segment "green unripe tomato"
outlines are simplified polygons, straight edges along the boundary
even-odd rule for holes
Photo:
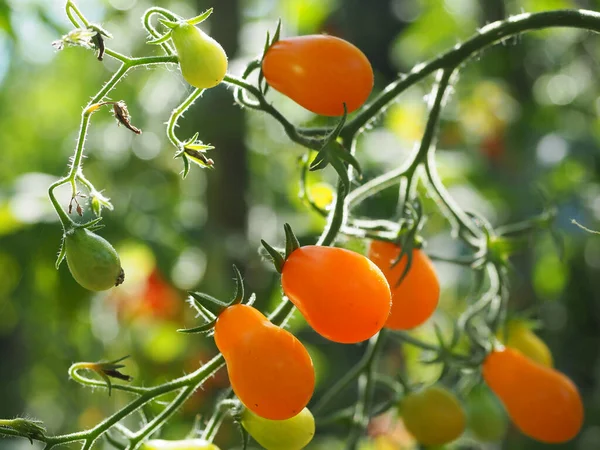
[[[241,424],[251,436],[261,445],[268,450],[300,450],[310,443],[314,436],[315,432],[315,424],[314,417],[308,409],[304,408],[300,413],[290,419],[282,420],[271,420],[260,417],[248,409],[243,410]]]
[[[64,241],[67,263],[73,277],[80,285],[89,290],[96,291],[102,291],[121,284],[124,280],[124,272],[121,266],[119,257],[116,251],[108,241],[87,229],[79,228],[67,232]]]
[[[202,439],[189,439],[170,441],[171,440],[151,439],[144,443],[141,448],[143,450],[220,450],[217,446]]]
[[[415,438],[420,443],[427,446],[443,445],[455,440],[462,435],[466,426],[466,415],[464,409],[455,395],[444,387],[440,385],[434,385],[417,392],[410,392],[402,401],[399,409],[406,428]]]
[[[499,400],[495,395],[485,384],[481,384],[473,389],[469,394],[466,400],[466,405],[469,428],[474,436],[479,440],[483,442],[493,442],[500,441],[505,435],[508,425],[508,416],[503,406]]]
[[[220,44],[197,27],[186,22],[180,22],[175,26],[171,32],[171,37],[176,49],[179,59],[179,63],[184,79],[192,86],[202,89],[211,88],[217,85],[222,81],[226,74],[228,65],[227,55]]]

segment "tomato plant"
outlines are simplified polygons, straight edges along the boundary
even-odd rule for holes
[[[552,367],[552,356],[543,342],[521,323],[505,323],[512,313],[511,258],[536,232],[549,231],[557,242],[552,224],[559,211],[546,200],[541,214],[497,227],[481,215],[462,209],[437,162],[436,137],[445,106],[450,103],[463,66],[493,44],[531,30],[562,26],[600,32],[600,13],[572,10],[524,14],[482,27],[468,40],[396,78],[371,96],[375,80],[371,64],[358,48],[344,39],[321,35],[281,38],[281,21],[264,45],[253,48],[257,56],[228,74],[228,59],[221,45],[197,27],[213,10],[187,20],[162,7],[149,7],[141,20],[159,54],[128,56],[108,47],[109,31],[89,21],[73,0],[66,0],[65,12],[74,29],[53,44],[57,50],[76,45],[95,52],[90,61],[112,58],[114,73],[83,108],[77,141],[66,175],[50,185],[48,195],[62,227],[64,244],[58,262],[65,258],[74,279],[89,290],[106,290],[123,282],[122,264],[113,246],[94,232],[102,220],[102,210],[113,211],[113,205],[84,173],[85,150],[92,124],[108,106],[118,122],[137,137],[143,132],[133,124],[125,100],[111,100],[117,86],[134,68],[178,67],[192,88],[167,120],[166,136],[183,165],[183,179],[188,175],[191,163],[220,170],[204,153],[213,148],[200,139],[201,130],[182,138],[180,121],[206,89],[222,83],[245,113],[264,112],[265,127],[278,126],[294,144],[267,148],[261,158],[265,175],[275,174],[287,182],[289,172],[272,162],[275,157],[298,161],[300,198],[320,220],[299,220],[297,210],[285,212],[303,225],[300,240],[287,222],[283,247],[260,240],[281,279],[266,270],[267,262],[248,257],[249,239],[264,225],[262,213],[251,227],[243,214],[259,205],[241,172],[225,170],[218,178],[241,186],[238,198],[250,196],[241,209],[225,201],[217,205],[243,223],[234,241],[228,227],[218,242],[242,259],[244,276],[258,292],[246,297],[242,273],[236,268],[236,295],[228,303],[202,292],[189,291],[188,303],[200,323],[170,335],[174,322],[193,320],[166,304],[178,301],[179,295],[154,272],[144,286],[133,283],[118,291],[120,298],[141,294],[148,308],[171,317],[154,334],[145,321],[145,346],[159,363],[160,383],[136,384],[138,374],[150,381],[145,364],[137,365],[136,382],[126,372],[125,357],[73,363],[67,374],[78,384],[107,390],[108,395],[132,395],[132,401],[116,399],[117,410],[104,419],[82,421],[83,430],[53,435],[34,419],[0,419],[0,435],[40,441],[46,449],[75,444],[89,450],[101,439],[118,450],[217,450],[213,443],[223,423],[235,426],[268,449],[301,449],[310,443],[317,429],[326,437],[343,436],[346,450],[356,450],[367,435],[375,445],[392,446],[411,441],[407,429],[422,446],[461,445],[473,436],[483,441],[502,440],[506,427],[505,412],[523,433],[546,444],[564,442],[576,437],[583,424],[583,402],[573,382]],[[168,227],[125,226],[159,256],[172,252],[171,258],[147,258],[164,270],[170,261],[173,283],[181,288],[221,279],[214,268],[226,257],[204,256],[187,225],[198,217],[172,207]],[[405,91],[418,85],[432,87],[426,104],[404,110],[419,114],[408,140],[422,136],[414,150],[398,161],[374,156],[384,134],[363,140]],[[97,300],[90,315],[98,345],[77,345],[74,351],[121,348],[136,339],[121,339],[109,308]],[[448,310],[433,318],[440,296],[440,283],[431,259],[460,267],[473,282],[448,286]],[[269,86],[314,113],[342,119],[313,118],[308,123],[296,124],[268,100]],[[178,412],[196,414],[206,406],[207,416],[195,421],[185,439],[177,441],[154,439]],[[213,337],[218,351],[207,344],[185,367],[186,373],[167,378],[167,361],[189,361],[184,342],[193,333]],[[296,312],[323,338],[310,343],[315,365],[304,345],[287,329],[296,330]],[[212,381],[214,406],[190,402],[196,391],[211,388],[211,378],[225,367],[231,389],[225,389],[226,380]],[[550,149],[549,167],[564,156],[562,138],[552,135],[538,146],[539,157]],[[252,151],[242,155],[225,153],[235,169],[255,157]],[[455,392],[466,393],[482,376],[486,384],[469,392],[466,411]],[[436,244],[439,235],[456,250],[447,256]],[[252,306],[256,296],[270,301],[264,310]],[[420,245],[432,234],[431,251],[428,257]],[[436,377],[433,385],[418,389],[431,373]],[[143,185],[141,199],[158,192]],[[434,318],[433,327],[410,331]],[[12,208],[0,208],[0,218],[13,214]],[[70,189],[70,203],[56,194]],[[551,87],[567,73],[543,82]],[[171,203],[173,191],[166,190],[164,205]],[[490,352],[499,337],[506,345]],[[545,90],[536,80],[536,98]],[[264,142],[249,136],[247,146]],[[462,438],[468,420],[472,435]],[[215,354],[199,366],[195,359]],[[549,96],[548,108],[562,98]],[[10,295],[14,286],[3,288],[1,295]],[[510,137],[507,119],[501,133]],[[145,89],[139,103],[154,91]],[[473,129],[482,123],[474,113]],[[338,351],[340,355],[332,365],[330,356]],[[104,409],[93,407],[92,418]],[[466,134],[460,143],[474,142]],[[0,264],[9,259],[0,251]],[[423,100],[420,91],[411,102]],[[492,103],[504,104],[506,95]],[[331,180],[332,187],[316,180]],[[128,172],[123,178],[139,179]]]
[[[269,47],[262,62],[262,71],[267,82],[273,88],[287,96],[303,107],[317,114],[328,116],[339,116],[343,114],[345,103],[348,113],[353,112],[365,103],[373,88],[374,78],[370,62],[358,48],[343,39],[326,35],[308,35],[281,39]]]
[[[392,305],[390,314],[385,324],[386,328],[401,330],[414,328],[424,323],[434,312],[438,303],[440,292],[440,285],[433,265],[425,253],[420,249],[413,249],[411,253],[411,262],[407,274],[402,278],[406,268],[408,259],[405,254],[400,261],[394,264],[401,251],[400,247],[392,243],[376,240],[371,242],[368,255],[371,260],[381,269],[389,283],[392,294]]]
[[[314,368],[310,356],[302,344],[289,332],[273,324],[257,310],[247,305],[238,304],[227,308],[219,315],[215,327],[215,343],[225,358],[229,377],[233,390],[244,405],[262,418],[276,420],[288,419],[299,414],[309,401],[313,393],[315,382]]]
[[[119,257],[115,249],[107,240],[85,228],[76,228],[65,233],[64,243],[66,259],[70,271],[76,281],[83,287],[92,291],[103,291],[119,285],[124,281],[124,272],[121,266]]]
[[[308,409],[304,408],[300,413],[293,417],[286,420],[271,420],[260,417],[248,409],[244,410],[241,419],[241,424],[255,440],[267,450],[300,450],[307,446],[313,438],[315,433],[315,424],[314,417]]]
[[[407,429],[415,438],[418,442],[424,445],[442,445],[454,441],[463,434],[466,424],[466,415],[462,405],[454,394],[446,388],[440,385],[432,385],[420,391],[408,393],[401,402],[399,409],[402,418]]]
[[[560,372],[536,363],[515,350],[509,348],[493,350],[483,362],[483,377],[487,384],[503,403],[513,423],[525,434],[541,442],[558,443],[569,441],[577,435],[583,423],[583,404],[579,393],[572,381]]]
[[[391,298],[389,286],[382,273],[369,259],[355,252],[340,248],[315,246],[305,246],[294,251],[286,261],[282,271],[282,284],[283,290],[290,300],[299,310],[313,329],[327,339],[341,343],[357,343],[370,338],[382,328],[389,315]]]

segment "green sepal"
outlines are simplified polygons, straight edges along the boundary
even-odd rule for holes
[[[42,421],[22,418],[14,418],[16,419],[4,420],[0,420],[0,435],[2,435],[2,428],[8,428],[17,432],[22,436],[26,438],[33,444],[33,439],[44,438],[46,431]]]
[[[214,8],[210,8],[200,15],[195,17],[191,19],[186,20],[187,23],[191,25],[196,25],[204,21],[212,14]]]
[[[189,292],[189,295],[193,298],[196,303],[200,305],[207,310],[212,314],[217,317],[223,310],[229,306],[228,304],[208,294],[200,292]]]
[[[233,265],[236,285],[233,298],[228,302],[224,302],[214,297],[204,293],[198,292],[188,292],[199,310],[201,315],[212,317],[208,322],[197,327],[177,330],[182,333],[199,333],[210,334],[214,327],[219,316],[226,308],[243,302],[245,295],[244,286],[242,276],[236,265]],[[253,302],[255,297],[251,296],[249,300],[249,305]]]
[[[285,259],[286,260],[288,259],[292,252],[299,248],[300,248],[300,244],[291,227],[288,223],[284,223],[284,229],[286,238]]]
[[[66,256],[66,247],[64,237],[63,238],[61,244],[61,246],[55,264],[55,268],[58,269],[65,258]]]
[[[179,329],[176,331],[182,333],[187,334],[196,334],[194,333],[206,334],[208,335],[212,333],[214,329],[214,327],[216,323],[216,319],[213,320],[205,324],[201,325],[197,327],[184,329]]]
[[[165,34],[165,35],[146,41],[146,44],[153,45],[159,45],[164,43],[168,41],[171,37],[171,33],[170,31]]]
[[[176,28],[176,27],[180,25],[180,23],[176,22],[169,21],[162,18],[159,18],[158,21],[164,26],[172,30]]]
[[[338,159],[334,157],[330,161],[331,165],[336,171],[345,190],[344,195],[348,193],[350,189],[350,181],[347,169],[343,162]]]
[[[261,239],[261,244],[271,257],[276,270],[278,273],[282,273],[283,267],[285,263],[285,260],[281,253],[274,248],[265,241]]]

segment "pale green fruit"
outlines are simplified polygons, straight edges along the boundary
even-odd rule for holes
[[[108,241],[94,233],[84,228],[77,228],[66,233],[64,243],[66,250],[66,258],[68,266],[73,277],[82,287],[94,291],[102,291],[121,284],[124,280],[124,272],[121,266],[119,257],[116,251]]]
[[[202,89],[211,88],[221,83],[226,74],[228,65],[227,55],[219,43],[198,28],[186,22],[181,22],[176,25],[171,32],[171,37],[176,49],[179,60],[180,67],[184,78],[190,85]]]
[[[267,450],[300,450],[310,443],[314,436],[315,432],[315,424],[314,417],[308,409],[304,408],[300,413],[290,419],[282,420],[272,420],[263,418],[255,414],[248,409],[244,410],[241,421],[242,425],[255,440]]]

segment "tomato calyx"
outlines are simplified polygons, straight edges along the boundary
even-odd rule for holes
[[[281,250],[275,248],[262,239],[261,243],[263,247],[270,256],[277,272],[282,273],[285,262],[294,250],[300,248],[300,244],[291,227],[288,223],[284,223],[284,228],[286,239],[285,249],[283,255]]]
[[[130,357],[127,355],[118,359],[109,361],[85,362],[77,363],[71,366],[70,373],[81,370],[88,370],[94,372],[103,379],[106,384],[108,391],[108,395],[111,396],[112,388],[111,378],[115,378],[124,381],[129,382],[134,378],[119,371],[126,366],[120,362]]]
[[[280,40],[281,30],[281,19],[279,19],[274,33],[272,39],[271,39],[269,31],[267,31],[266,39],[263,52],[259,60],[255,61],[257,62],[256,68],[260,67],[261,69],[258,76],[258,84],[259,88],[264,96],[267,92],[269,88],[268,82],[267,84],[262,69],[262,63],[267,52],[271,46]],[[251,71],[255,69],[252,67]],[[248,68],[250,70],[250,64]]]
[[[227,302],[222,301],[206,293],[200,292],[189,292],[190,297],[189,302],[207,322],[197,327],[177,330],[179,332],[189,334],[197,333],[208,334],[212,334],[218,317],[226,309],[231,306],[238,304],[242,304],[253,305],[256,296],[253,293],[244,303],[245,292],[242,277],[237,267],[233,264],[233,268],[236,279],[236,285],[233,298]]]
[[[200,133],[196,132],[192,137],[181,144],[180,149],[174,156],[174,159],[181,157],[184,162],[184,179],[189,171],[189,160],[203,168],[214,169],[214,161],[205,155],[206,151],[214,149],[215,147],[209,144],[205,144],[200,140],[198,138]]]
[[[210,8],[200,15],[190,19],[181,19],[177,22],[164,19],[162,18],[158,21],[169,30],[163,35],[145,42],[148,44],[153,45],[159,45],[164,43],[170,39],[171,37],[172,30],[185,23],[194,26],[206,20],[213,12],[213,8]]]
[[[343,105],[344,113],[337,125],[330,134],[325,137],[321,148],[309,166],[309,171],[316,171],[324,169],[329,165],[333,167],[339,176],[346,193],[350,191],[350,181],[346,164],[351,165],[357,172],[360,179],[362,176],[362,171],[358,160],[342,144],[339,139],[340,134],[342,131],[347,119],[347,110],[345,102]]]

